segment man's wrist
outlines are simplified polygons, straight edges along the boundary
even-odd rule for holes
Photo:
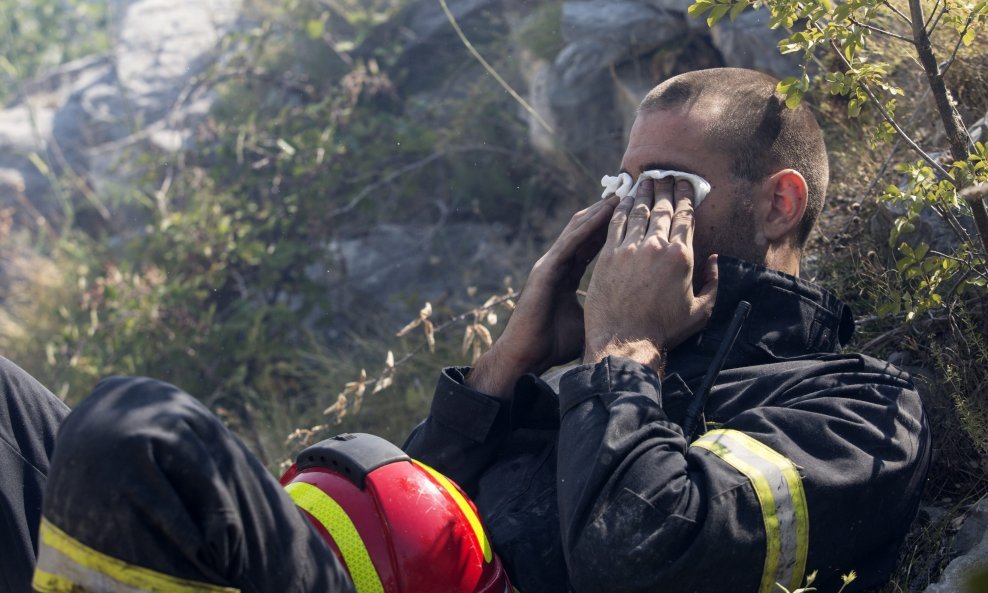
[[[489,350],[482,354],[464,378],[465,385],[477,391],[501,400],[510,400],[513,394],[515,384],[520,377],[532,370],[525,367],[499,348],[496,342]]]
[[[618,356],[630,359],[654,370],[663,377],[666,355],[665,349],[650,340],[622,340],[613,338],[598,345],[588,344],[586,348],[583,360],[583,364],[596,364],[609,356]]]

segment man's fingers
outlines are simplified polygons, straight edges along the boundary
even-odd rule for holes
[[[615,246],[620,245],[624,238],[629,214],[635,202],[633,196],[629,195],[619,201],[611,217],[606,243],[604,244]]]
[[[633,205],[629,213],[623,242],[626,244],[636,244],[640,242],[648,229],[650,212],[652,207],[653,197],[653,187],[652,180],[646,178],[641,181],[638,188]]]
[[[649,233],[658,237],[660,244],[665,245],[669,238],[669,232],[674,210],[672,178],[667,177],[655,181],[654,200],[649,226]]]
[[[691,247],[695,225],[693,205],[694,191],[692,186],[686,179],[676,182],[675,189],[675,213],[672,218],[672,227],[669,232],[669,242],[675,241]]]

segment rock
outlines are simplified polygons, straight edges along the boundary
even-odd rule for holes
[[[214,59],[219,40],[236,24],[241,0],[116,0],[111,10],[115,44],[108,54],[87,57],[63,65],[24,86],[20,97],[0,113],[0,207],[14,206],[20,218],[34,220],[39,216],[57,223],[64,215],[66,197],[77,212],[92,213],[110,226],[134,224],[126,213],[113,212],[102,201],[132,185],[140,173],[127,166],[126,148],[140,142],[167,153],[188,147],[192,128],[208,110],[211,99],[190,91],[193,79]],[[40,162],[54,174],[73,180],[58,192],[52,190],[48,176],[36,164]]]
[[[967,553],[975,547],[988,533],[988,498],[982,500],[968,511],[961,527],[954,537],[951,548],[953,553],[957,555],[962,555]]]
[[[939,521],[947,514],[947,509],[933,505],[925,505],[920,507],[917,518],[917,524],[926,525]]]
[[[87,167],[86,149],[106,136],[106,128],[99,119],[100,101],[89,99],[88,89],[103,86],[112,75],[113,67],[109,55],[88,57],[65,64],[24,87],[21,96],[0,114],[0,207],[14,207],[21,221],[26,219],[34,223],[39,216],[51,221],[59,219],[63,213],[63,206],[51,190],[49,176],[38,166],[47,167],[54,175],[72,171],[84,178]],[[89,114],[94,109],[97,113],[91,118]]]
[[[774,76],[780,79],[791,76],[797,76],[801,71],[799,53],[780,55],[777,43],[786,36],[783,29],[772,30],[768,28],[769,13],[767,9],[746,10],[733,22],[728,18],[723,18],[711,31],[713,42],[722,55],[727,66],[754,69]]]
[[[988,533],[982,520],[978,519],[978,528],[981,532],[976,535],[976,544],[963,555],[952,560],[944,571],[939,582],[931,585],[925,589],[924,593],[983,593],[983,589],[979,590],[969,588],[969,584],[976,575],[980,575],[983,583],[983,575],[988,569]],[[982,500],[978,507],[984,508],[986,501]]]
[[[508,240],[508,229],[495,225],[468,223],[445,223],[429,229],[418,225],[382,224],[358,236],[345,237],[332,241],[330,247],[343,271],[342,278],[330,284],[338,287],[332,299],[338,307],[373,311],[397,329],[413,318],[425,301],[437,302],[463,286],[476,286],[480,295],[489,295],[503,290],[502,279],[514,271],[513,249]],[[485,297],[467,304],[474,307],[484,301]],[[411,286],[415,287],[415,295],[408,294]]]
[[[365,60],[376,57],[383,48],[392,53],[397,52],[397,59],[389,74],[402,94],[424,92],[449,83],[449,75],[455,71],[459,72],[463,64],[474,60],[456,34],[440,4],[435,0],[415,0],[404,7],[397,16],[371,31],[354,53],[354,57]],[[482,48],[489,41],[502,38],[508,29],[503,21],[504,0],[458,0],[446,3],[454,18],[473,45]]]
[[[626,131],[620,108],[617,103],[617,90],[611,70],[619,64],[648,53],[683,36],[686,24],[682,14],[654,6],[644,2],[622,1],[605,3],[581,1],[564,2],[562,14],[562,37],[569,43],[556,57],[549,76],[548,103],[567,148],[583,162],[609,168],[618,165]]]
[[[605,3],[593,1],[570,1],[563,4],[561,28],[563,39],[569,43],[576,43],[592,39],[603,41],[613,45],[623,44],[628,48],[652,48],[682,35],[680,27],[684,24],[682,13],[653,5],[650,3],[631,0],[619,0]]]

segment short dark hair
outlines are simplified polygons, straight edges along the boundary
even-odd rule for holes
[[[732,175],[748,182],[756,182],[783,168],[793,168],[803,174],[808,186],[807,208],[795,237],[798,249],[804,246],[823,207],[829,178],[829,164],[822,132],[811,110],[804,101],[795,110],[785,106],[785,97],[776,92],[777,79],[756,71],[734,68],[716,68],[689,72],[665,81],[650,91],[639,106],[639,113],[672,110],[703,101],[712,100],[724,106],[723,112],[705,132],[710,147],[733,157]]]

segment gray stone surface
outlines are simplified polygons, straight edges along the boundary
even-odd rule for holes
[[[192,128],[208,109],[210,98],[189,91],[191,82],[215,58],[219,40],[238,20],[240,0],[114,0],[110,11],[115,44],[107,55],[90,56],[64,65],[25,85],[19,98],[0,112],[0,207],[15,206],[20,217],[55,219],[64,215],[63,199],[90,205],[132,181],[121,161],[127,147],[139,143],[169,153],[188,145]],[[54,192],[48,179],[30,159],[33,153],[56,175],[72,174],[79,179],[72,187],[86,186],[91,190],[85,198],[80,191]],[[96,209],[105,219],[110,211],[96,203]]]
[[[969,580],[974,573],[988,571],[988,499],[982,499],[969,513],[957,537],[968,541],[962,545],[972,544],[968,550],[950,562],[941,577],[940,581],[927,587],[923,593],[983,593],[979,591],[972,591],[969,587]]]
[[[62,208],[51,191],[49,177],[32,162],[31,154],[41,159],[56,174],[71,170],[84,175],[87,168],[86,150],[108,133],[100,117],[101,103],[98,97],[90,98],[87,90],[102,87],[113,75],[113,66],[108,56],[92,56],[63,65],[25,87],[23,95],[6,109],[0,110],[0,207],[14,206],[21,217],[27,216],[33,221],[38,215],[48,218],[58,215]]]
[[[970,552],[988,533],[988,498],[982,500],[969,510],[960,529],[955,535],[951,546],[953,553],[960,555]]]
[[[389,321],[397,329],[413,317],[423,302],[451,298],[454,303],[458,295],[451,295],[466,286],[476,286],[480,295],[489,295],[502,290],[501,280],[516,268],[518,247],[508,243],[509,230],[497,225],[446,222],[425,229],[420,225],[383,224],[361,234],[337,239],[330,243],[329,248],[342,270],[341,278],[329,284],[336,287],[335,306],[351,310],[368,310]],[[413,285],[416,293],[410,296],[409,289]],[[477,302],[470,301],[469,306],[477,306]]]
[[[778,43],[786,34],[782,29],[770,30],[767,25],[769,16],[767,9],[762,8],[756,11],[746,10],[733,22],[727,17],[721,19],[711,32],[713,42],[722,55],[726,66],[754,69],[781,78],[798,75],[801,71],[799,66],[801,54],[779,54]]]
[[[735,22],[724,18],[711,32],[703,19],[692,19],[685,14],[693,0],[620,0],[609,2],[570,0],[562,4],[561,34],[566,44],[558,54],[547,77],[546,89],[542,94],[567,148],[584,162],[612,166],[619,160],[624,139],[629,130],[629,116],[648,90],[666,78],[682,71],[680,63],[695,67],[729,66],[751,68],[782,78],[799,73],[799,55],[779,55],[777,44],[784,34],[767,28],[767,10],[746,11]],[[713,48],[718,55],[712,61],[707,55],[695,56],[681,50],[697,36],[708,38],[710,43],[692,44],[697,49]]]

